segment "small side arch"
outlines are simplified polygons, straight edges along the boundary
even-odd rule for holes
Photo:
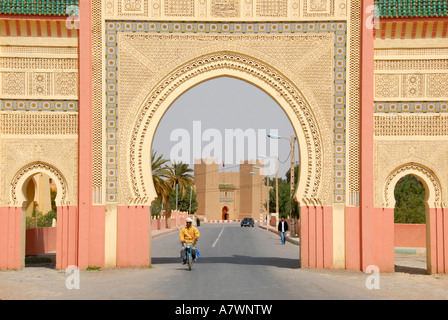
[[[383,208],[395,208],[395,203],[394,190],[396,185],[401,178],[407,175],[411,175],[415,176],[421,180],[425,188],[426,196],[425,200],[430,208],[437,208],[441,207],[442,203],[441,185],[437,177],[433,171],[422,164],[416,163],[408,163],[396,168],[387,178],[384,186],[383,199]]]
[[[23,167],[18,171],[11,182],[10,195],[10,205],[15,206],[22,206],[23,202],[27,200],[25,189],[30,179],[37,173],[44,173],[54,180],[58,191],[55,201],[56,206],[70,205],[67,201],[67,195],[68,193],[66,180],[60,171],[48,163],[40,162],[34,162]]]

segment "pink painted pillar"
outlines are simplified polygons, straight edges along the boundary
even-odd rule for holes
[[[393,273],[395,268],[395,262],[394,249],[395,245],[394,230],[394,208],[374,208],[375,226],[375,244],[373,248],[375,265],[379,267],[380,272]]]
[[[21,231],[22,225],[21,226],[22,208],[18,207],[4,207],[0,209],[0,269],[7,270],[16,269],[20,269],[22,264],[21,257]]]
[[[448,208],[443,208],[443,218],[444,242],[444,273],[448,273]]]
[[[301,266],[302,268],[306,268],[310,266],[309,259],[309,207],[307,206],[302,206],[300,210],[301,217],[300,242],[300,254]]]
[[[315,208],[316,222],[316,264],[317,268],[323,268],[324,262],[324,241],[323,214],[323,208],[320,206],[316,206]]]
[[[314,268],[318,267],[317,266],[316,251],[316,215],[315,206],[309,206],[308,225],[309,225],[308,232],[309,263],[309,267]]]
[[[92,201],[92,145],[91,141],[92,137],[92,39],[91,4],[91,0],[79,0],[80,27],[79,34],[79,163],[78,192],[79,224],[78,267],[85,270],[89,264],[90,221]]]
[[[437,273],[443,273],[444,269],[444,242],[443,217],[443,213],[441,208],[437,208],[436,211],[436,221],[437,227],[436,231],[437,245]]]
[[[428,271],[432,274],[436,274],[437,272],[437,264],[438,266],[437,259],[437,252],[438,254],[437,247],[437,222],[436,217],[437,219],[437,213],[435,208],[430,208],[429,211],[429,215],[430,217],[429,226],[430,248],[427,248],[427,250],[430,250],[430,258],[428,262],[427,260],[428,267]],[[427,229],[428,227],[428,221],[427,223]],[[428,233],[428,228],[427,231]]]
[[[360,222],[361,218],[360,213],[360,207],[346,207],[346,228],[345,232],[346,244],[346,269],[359,271],[361,268],[361,226]]]
[[[373,94],[374,90],[374,45],[373,30],[368,27],[366,23],[369,15],[368,7],[374,5],[374,0],[362,0],[361,28],[361,63],[360,114],[360,133],[361,137],[360,146],[360,167],[361,171],[360,180],[361,237],[361,266],[363,271],[370,265],[374,264],[373,248],[374,244],[374,205],[373,192],[374,188],[373,183],[374,179],[373,170],[373,133],[374,125],[373,121],[374,117],[374,98]]]
[[[333,207],[322,207],[323,211],[323,219],[324,237],[323,241],[324,241],[323,247],[324,253],[324,268],[333,268]]]

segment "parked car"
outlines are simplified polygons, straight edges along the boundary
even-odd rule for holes
[[[245,226],[243,227],[249,226],[254,227],[254,222],[253,218],[244,218],[241,222],[241,227],[242,227]]]

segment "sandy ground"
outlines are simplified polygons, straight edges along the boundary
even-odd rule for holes
[[[448,275],[426,275],[426,257],[421,255],[411,254],[395,254],[395,273],[379,273],[379,289],[371,289],[371,291],[384,299],[405,300],[448,300]],[[368,276],[361,272],[342,270],[314,269],[306,269],[307,272],[318,273],[333,279],[364,287]]]

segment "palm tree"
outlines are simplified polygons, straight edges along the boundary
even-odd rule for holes
[[[157,152],[152,151],[151,156],[152,172],[153,182],[157,196],[164,202],[167,203],[169,209],[169,197],[172,192],[172,188],[170,184],[166,179],[170,176],[170,172],[166,164],[169,160],[164,159],[163,155],[157,156]]]
[[[173,166],[168,168],[169,174],[168,178],[166,180],[171,187],[171,192],[178,186],[183,198],[185,195],[187,187],[192,187],[194,184],[194,177],[191,173],[194,171],[185,163],[180,162],[178,163],[173,163]],[[167,217],[166,224],[168,229],[170,227],[169,223],[169,219],[171,215],[169,204],[169,199],[170,193],[167,197],[166,203],[167,205],[167,211],[166,209]]]

